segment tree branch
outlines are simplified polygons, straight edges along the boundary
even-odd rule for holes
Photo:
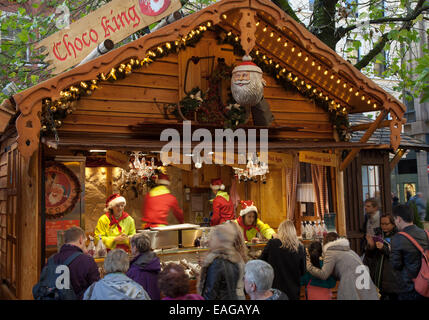
[[[360,61],[356,63],[355,67],[360,70],[369,64],[384,48],[389,39],[388,37],[389,33],[384,33],[377,43]],[[425,10],[421,10],[428,7],[422,5],[428,0],[419,0],[419,1],[415,8],[413,12],[406,16],[411,19],[408,19],[404,22],[398,31],[405,30],[403,29],[409,30],[412,26],[412,21],[423,11]]]
[[[388,22],[408,22],[413,20],[417,18],[421,13],[425,11],[429,11],[429,5],[426,5],[404,17],[397,17],[381,18],[369,20],[369,24],[380,24]],[[362,25],[363,24],[355,24],[345,28],[341,26],[336,31],[335,36],[338,42],[345,34],[346,34]]]
[[[297,16],[294,11],[289,4],[288,0],[273,0],[273,2],[296,21],[301,24],[304,25],[300,19]]]

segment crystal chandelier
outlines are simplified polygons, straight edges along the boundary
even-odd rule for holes
[[[149,179],[154,175],[156,167],[154,158],[152,157],[149,164],[146,160],[143,153],[135,151],[130,155],[134,157],[134,161],[130,163],[130,170],[126,175],[127,178],[131,178],[131,177],[143,179],[145,182]]]
[[[269,172],[268,164],[260,161],[256,153],[251,154],[253,155],[249,155],[246,167],[245,169],[239,168],[234,167],[234,175],[238,178],[239,182],[246,182],[251,181],[258,182],[258,176],[265,185],[266,181],[266,176]]]

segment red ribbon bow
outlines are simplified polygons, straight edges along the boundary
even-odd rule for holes
[[[123,231],[122,230],[121,226],[119,224],[120,221],[126,219],[129,215],[125,212],[123,212],[120,218],[117,220],[113,214],[109,215],[110,214],[106,214],[109,218],[110,219],[110,223],[109,226],[117,225],[119,232]]]

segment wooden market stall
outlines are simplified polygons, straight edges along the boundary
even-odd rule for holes
[[[331,212],[336,213],[336,229],[342,237],[346,235],[344,192],[344,170],[361,149],[374,146],[367,141],[378,126],[389,126],[391,130],[390,144],[395,151],[398,147],[405,107],[348,63],[269,0],[223,0],[204,9],[13,96],[17,119],[4,111],[10,127],[2,135],[0,191],[1,225],[1,277],[6,291],[18,299],[32,299],[31,288],[37,281],[47,254],[48,225],[59,228],[66,226],[65,220],[77,221],[87,232],[91,233],[109,194],[123,190],[129,198],[127,209],[139,225],[141,217],[140,208],[144,192],[130,188],[121,189],[122,167],[116,163],[108,160],[103,150],[119,152],[130,159],[133,151],[143,152],[156,158],[166,141],[159,141],[163,129],[174,128],[181,132],[183,120],[192,120],[192,130],[231,127],[236,119],[229,113],[225,113],[222,122],[207,115],[203,117],[196,110],[187,113],[177,105],[188,97],[195,100],[196,88],[219,97],[216,107],[224,110],[229,94],[231,66],[239,63],[246,52],[263,71],[266,84],[264,96],[274,116],[274,122],[267,128],[248,123],[237,126],[247,131],[268,129],[269,153],[269,172],[264,180],[238,182],[236,164],[222,166],[203,164],[201,170],[184,163],[168,166],[167,171],[172,178],[172,192],[185,212],[185,222],[198,223],[200,217],[207,217],[208,186],[212,178],[222,177],[229,192],[233,187],[238,198],[254,200],[261,214],[261,219],[275,228],[285,219],[293,219],[300,233],[301,220],[316,220]],[[76,176],[74,184],[80,196],[73,204],[73,212],[54,221],[46,219],[44,171],[49,161],[60,163]],[[377,120],[365,127],[366,132],[358,142],[349,142],[348,114],[379,110]],[[315,198],[306,201],[299,190],[308,190]],[[55,242],[55,234],[48,239]],[[181,151],[182,160],[187,154]],[[384,120],[389,113],[391,120]]]

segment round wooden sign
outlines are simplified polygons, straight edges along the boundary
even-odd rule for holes
[[[72,211],[80,197],[81,187],[78,179],[72,171],[63,164],[56,162],[48,162],[45,171],[45,197],[46,219],[53,219],[61,217]]]
[[[170,4],[170,0],[139,0],[140,9],[143,15],[152,16],[156,16],[162,14],[168,8]]]

